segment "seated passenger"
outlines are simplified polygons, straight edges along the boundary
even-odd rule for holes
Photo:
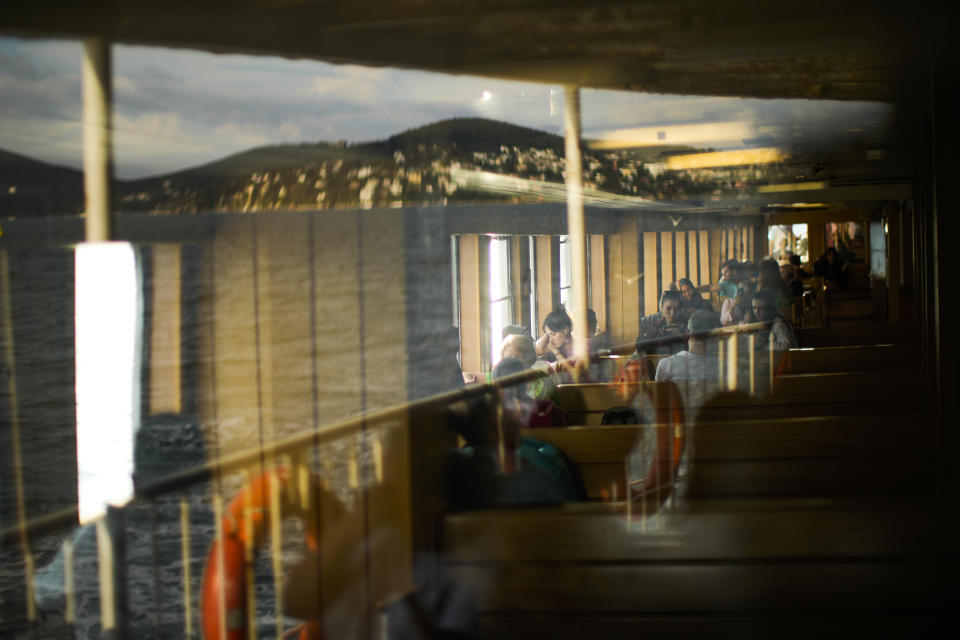
[[[776,307],[779,313],[789,315],[791,311],[794,301],[794,297],[792,292],[787,284],[783,279],[778,264],[772,259],[767,258],[760,262],[760,271],[757,286],[757,291],[768,291],[774,296]]]
[[[772,322],[770,330],[761,333],[761,338],[757,343],[757,348],[768,349],[768,339],[773,340],[773,349],[777,352],[799,347],[798,340],[790,323],[778,314],[774,295],[768,291],[758,291],[752,302],[754,316],[758,322]]]
[[[644,317],[641,322],[640,329],[640,339],[646,341],[683,335],[685,328],[681,321],[680,311],[681,297],[677,291],[664,291],[660,299],[660,312]],[[665,353],[670,352],[676,352],[683,349],[685,345],[680,341],[665,341],[663,345],[656,345],[656,349]]]
[[[743,278],[740,263],[734,259],[730,259],[721,264],[720,277],[718,284],[711,286],[711,290],[718,292],[718,296],[721,300],[734,297],[736,292],[736,287]]]
[[[701,334],[720,328],[719,316],[713,311],[702,310],[695,313],[688,322],[688,349],[659,361],[654,379],[658,382],[672,381],[676,383],[684,399],[687,416],[694,416],[704,402],[716,391],[718,372],[716,356],[714,349],[715,341]]]
[[[799,255],[795,254],[791,254],[789,257],[789,262],[795,267],[796,273],[798,278],[802,280],[807,279],[813,277],[813,274],[810,273],[803,269],[801,259]]]
[[[615,377],[616,367],[613,361],[607,358],[612,347],[608,334],[598,330],[598,322],[596,312],[588,307],[587,311],[588,333],[588,351],[590,355],[590,363],[588,376],[591,381],[600,382],[610,381]]]
[[[545,375],[527,384],[527,391],[530,396],[536,399],[544,399],[552,397],[555,392],[557,383],[554,379],[555,374],[551,367],[544,361],[537,358],[534,342],[529,335],[512,334],[506,337],[501,348],[501,360],[512,358],[519,360],[525,368],[543,371]]]
[[[745,280],[738,285],[737,292],[734,298],[728,298],[723,301],[720,316],[720,321],[722,326],[729,326],[749,322],[752,318],[752,300],[754,293],[752,281]]]
[[[843,290],[845,287],[845,279],[846,263],[839,255],[836,248],[830,246],[826,251],[813,265],[814,273],[819,276],[823,277],[826,281],[827,288],[833,290]]]
[[[551,365],[552,370],[559,376],[559,382],[566,383],[574,381],[574,372],[576,365],[572,333],[572,322],[569,316],[561,305],[545,317],[543,325],[544,334],[535,342],[535,349],[538,356]]]
[[[780,263],[780,271],[781,277],[787,285],[795,298],[803,296],[803,285],[798,275],[796,266],[788,261]]]
[[[638,338],[635,347],[635,351],[631,357],[620,370],[614,380],[619,384],[626,384],[649,381],[653,379],[653,372],[644,350],[644,338]]]
[[[545,398],[538,399],[531,396],[525,384],[520,384],[501,389],[501,399],[504,409],[521,428],[555,427],[568,426],[570,421],[566,413],[557,405],[550,400]],[[493,380],[529,370],[519,359],[508,357],[501,360],[493,370]]]
[[[709,303],[702,297],[697,289],[689,278],[681,278],[677,283],[681,298],[680,312],[685,322],[696,311],[709,308]]]

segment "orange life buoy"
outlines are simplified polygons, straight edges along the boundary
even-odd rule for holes
[[[267,536],[270,508],[280,508],[281,518],[298,517],[307,525],[304,511],[295,503],[287,498],[291,493],[291,472],[285,467],[277,467],[256,477],[247,484],[225,509],[222,519],[222,535],[213,542],[206,558],[200,600],[203,633],[206,640],[242,640],[247,637],[248,603],[247,567],[247,544],[255,551]],[[312,621],[291,632],[301,640],[321,638],[318,622]],[[308,529],[307,543],[311,551],[318,552],[318,535]],[[279,483],[278,491],[271,491],[272,482]],[[272,504],[272,495],[279,496],[278,505]],[[225,623],[225,634],[222,628]]]
[[[655,495],[660,503],[664,502],[669,495],[677,473],[685,445],[683,400],[675,384],[671,383],[654,383],[667,393],[667,402],[655,403],[657,436],[656,443],[656,453],[646,478],[642,482],[640,491]],[[644,392],[650,395],[652,387],[644,384]]]

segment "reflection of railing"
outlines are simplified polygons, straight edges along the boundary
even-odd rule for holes
[[[758,362],[756,356],[756,333],[763,331],[770,331],[773,322],[755,322],[726,327],[698,333],[666,336],[639,341],[634,344],[619,345],[609,350],[610,354],[624,355],[636,351],[642,352],[656,350],[660,347],[669,347],[686,342],[690,336],[714,342],[717,350],[718,378],[721,390],[738,390],[743,382],[741,378],[740,336],[746,337],[747,375],[747,382],[751,395],[758,392],[757,380]],[[773,388],[774,373],[776,368],[776,360],[773,340],[768,339],[765,351],[769,372],[769,390]]]
[[[197,573],[190,568],[198,559],[190,544],[199,534],[191,529],[191,505],[185,491],[208,482],[212,495],[216,540],[223,542],[229,516],[224,507],[228,485],[249,482],[253,470],[266,471],[279,467],[289,469],[290,481],[282,487],[271,481],[269,506],[280,504],[279,490],[287,492],[286,499],[310,514],[304,526],[321,530],[327,526],[352,532],[350,536],[320,536],[318,552],[326,558],[347,552],[336,546],[348,538],[365,549],[361,576],[338,574],[327,566],[317,578],[322,607],[331,603],[341,592],[350,591],[365,619],[363,635],[371,635],[377,623],[376,608],[400,597],[413,588],[412,559],[420,519],[436,515],[414,495],[425,490],[417,476],[425,460],[437,451],[423,451],[412,442],[434,437],[417,433],[429,428],[418,416],[446,428],[436,411],[457,402],[485,396],[496,399],[498,389],[532,381],[545,374],[532,370],[505,377],[489,384],[473,385],[406,405],[378,411],[280,440],[252,450],[228,455],[136,488],[135,504],[151,505],[160,498],[179,494],[179,522],[183,632],[187,638],[196,635]],[[96,525],[99,566],[101,625],[123,636],[125,625],[124,561],[119,554],[124,545],[125,528],[121,510],[111,509]],[[648,508],[648,499],[660,506],[676,480],[676,465],[682,450],[682,421],[673,416],[658,422],[657,456],[665,463],[637,485],[634,478],[624,477],[630,497],[639,501],[638,523],[650,513],[657,513],[657,507]],[[31,540],[42,534],[59,533],[76,525],[78,515],[76,507],[27,521],[23,495],[18,495],[20,517],[17,526],[0,531],[0,544],[19,543],[23,557],[28,621],[38,619],[33,590],[34,574]],[[697,334],[718,342],[718,378],[726,388],[737,388],[739,377],[738,337],[748,334],[750,390],[755,388],[754,332],[768,326],[759,324]],[[284,544],[279,509],[269,507],[266,518],[274,580],[273,589],[278,637],[286,631],[281,605],[284,593],[282,555]],[[337,461],[344,466],[344,485],[358,497],[358,505],[337,522],[320,523],[324,501],[335,497],[328,466]],[[73,546],[64,543],[64,621],[74,622],[77,609]],[[244,621],[248,629],[255,629],[253,594],[249,592]],[[683,341],[682,335],[650,340],[639,346],[667,345]],[[222,630],[234,624],[221,604],[218,611]],[[247,572],[252,558],[252,536],[245,536]],[[386,530],[391,544],[384,546],[374,540]],[[335,442],[340,447],[324,458],[320,451]],[[610,352],[623,354],[637,345],[625,345]],[[772,377],[774,355],[769,351]],[[629,511],[633,499],[625,500]]]
[[[179,493],[179,533],[181,540],[183,635],[194,638],[196,631],[197,572],[190,570],[197,557],[191,557],[191,541],[198,534],[191,530],[191,505],[185,492],[201,484],[211,487],[216,539],[222,545],[231,515],[224,505],[227,486],[250,482],[254,470],[267,471],[279,468],[289,470],[290,481],[284,485],[284,501],[278,494],[281,484],[271,481],[266,508],[274,581],[273,588],[278,638],[285,632],[282,611],[283,585],[281,512],[272,506],[287,502],[299,505],[308,530],[326,531],[318,540],[318,554],[332,559],[350,552],[336,545],[362,545],[360,576],[349,574],[335,562],[324,564],[316,586],[326,606],[346,590],[354,602],[348,610],[365,612],[361,636],[374,635],[378,606],[397,600],[413,588],[412,553],[423,527],[414,511],[429,512],[430,505],[414,497],[415,492],[424,492],[424,467],[440,468],[440,440],[427,423],[446,428],[437,411],[455,403],[483,396],[495,397],[497,388],[531,380],[544,374],[530,370],[490,384],[473,385],[393,408],[373,412],[246,451],[220,457],[209,462],[137,487],[131,506],[145,505],[151,509],[155,500]],[[100,624],[122,637],[126,626],[123,554],[125,531],[123,509],[112,508],[95,522],[99,570]],[[79,511],[74,507],[27,521],[23,493],[18,494],[18,526],[0,530],[0,544],[19,544],[24,561],[26,619],[33,624],[38,617],[33,586],[35,573],[31,541],[42,535],[60,535],[76,526]],[[63,620],[68,623],[76,622],[75,549],[69,540],[63,544]],[[357,500],[338,521],[319,522],[334,509],[324,508],[324,501],[341,504],[344,492]],[[240,623],[225,609],[222,598],[217,614],[221,619],[219,629],[234,628]],[[245,626],[255,630],[252,591],[248,591]],[[411,461],[412,440],[419,438],[418,456],[434,458],[425,464]],[[244,536],[249,578],[253,536]],[[332,467],[342,468],[337,481]]]

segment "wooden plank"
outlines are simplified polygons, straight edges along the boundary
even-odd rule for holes
[[[515,612],[532,611],[555,612],[621,612],[638,611],[661,612],[820,611],[873,611],[889,607],[908,608],[932,608],[931,597],[937,595],[941,581],[934,561],[893,561],[882,563],[868,561],[837,563],[808,560],[802,563],[772,562],[759,565],[672,564],[614,565],[572,565],[560,562],[502,564],[493,567],[481,565],[451,565],[448,569],[453,582],[470,585],[476,590],[478,610],[482,612]]]
[[[579,384],[558,385],[555,400],[559,406],[568,411],[590,411],[605,410],[610,407],[629,403],[632,398],[640,389],[639,385],[626,386],[604,383],[585,383]],[[627,389],[626,394],[622,393],[621,388]]]
[[[481,372],[488,358],[485,354],[483,336],[489,333],[489,296],[485,295],[487,291],[485,271],[483,267],[486,263],[483,254],[487,243],[480,235],[463,235],[458,238],[459,248],[459,268],[461,359],[462,370],[466,372]]]
[[[638,522],[627,528],[623,504],[597,503],[574,503],[551,509],[499,510],[453,514],[444,519],[444,563],[536,562],[540,561],[589,562],[653,562],[711,559],[715,561],[768,560],[782,558],[841,558],[900,555],[907,548],[916,556],[936,556],[940,543],[936,532],[941,518],[931,506],[904,499],[883,499],[872,502],[820,499],[781,498],[764,501],[763,508],[738,512],[728,499],[724,512],[677,512],[669,514],[668,528],[642,530]]]
[[[643,427],[630,425],[617,425],[615,426],[522,429],[520,435],[550,443],[560,449],[576,464],[602,463],[614,461],[622,462],[626,460],[641,434]]]
[[[608,310],[607,319],[608,329],[614,342],[619,343],[636,340],[638,321],[641,311],[640,284],[641,284],[640,271],[637,223],[635,216],[625,216],[619,233],[611,237],[606,244],[609,250],[608,267],[609,278]]]
[[[357,213],[329,211],[323,213],[322,222],[315,218],[313,225],[312,277],[318,290],[322,290],[323,298],[314,301],[315,324],[313,334],[318,359],[314,367],[316,378],[315,392],[319,423],[331,423],[348,416],[356,415],[362,411],[360,394],[363,384],[358,356],[362,346],[360,299],[357,294],[361,286],[361,275],[358,266],[360,251],[357,232]],[[330,243],[326,240],[331,237],[341,238],[340,242]]]
[[[544,319],[559,302],[559,249],[558,238],[554,236],[537,236],[535,240],[536,292],[537,307],[539,315],[538,321],[539,325],[533,335],[538,337]]]
[[[670,284],[674,282],[674,234],[671,232],[660,232],[660,260],[661,280],[660,291],[667,290]]]
[[[578,613],[480,614],[477,622],[479,639],[494,638],[498,640],[526,640],[530,638],[550,638],[554,640],[578,640],[591,637],[620,640],[632,640],[638,637],[719,637],[726,638],[771,637],[795,639],[807,639],[829,629],[831,634],[853,637],[868,637],[930,635],[940,630],[939,621],[927,611],[908,615],[901,608],[884,612],[872,612],[868,617],[860,613],[835,612],[825,613],[811,611],[767,614],[680,614],[671,616],[658,614],[620,614]]]
[[[885,456],[765,460],[703,461],[691,466],[686,495],[690,497],[750,496],[883,494],[920,493],[932,496],[937,487],[938,471],[930,454],[918,455],[897,454]]]
[[[675,243],[676,255],[676,280],[689,277],[687,250],[687,234],[683,231],[675,232],[676,245]]]
[[[709,233],[709,268],[710,278],[709,282],[713,284],[719,281],[719,271],[722,261],[721,242],[724,236],[723,230],[714,230]],[[719,302],[715,293],[710,296],[711,302],[715,309],[719,311]]]
[[[697,255],[699,259],[699,277],[698,286],[715,283],[714,271],[711,270],[710,235],[709,231],[701,230],[699,233],[699,243]]]
[[[830,347],[889,344],[918,344],[920,339],[920,331],[916,324],[863,324],[862,325],[843,327],[818,327],[797,329],[797,337],[801,347]]]
[[[812,349],[796,349],[785,352],[784,373],[805,373],[839,371],[856,371],[878,369],[919,369],[922,364],[922,355],[918,347],[901,345],[879,346],[823,347]]]
[[[226,218],[219,224],[210,257],[213,271],[211,284],[214,303],[210,320],[214,326],[208,329],[211,338],[212,371],[210,377],[213,398],[206,408],[216,412],[208,417],[219,431],[214,440],[215,446],[211,452],[212,456],[224,455],[259,445],[259,398],[257,384],[257,367],[258,363],[256,334],[257,318],[255,313],[253,243],[254,216]]]
[[[935,453],[937,446],[937,433],[935,421],[930,415],[910,413],[901,415],[879,414],[847,416],[794,417],[777,420],[744,420],[711,422],[695,428],[696,445],[693,451],[693,460],[713,461],[729,459],[831,457],[904,453],[908,454]],[[551,443],[560,449],[576,464],[620,462],[626,459],[640,437],[642,431],[653,426],[617,425],[615,426],[523,429],[522,435]]]
[[[924,414],[909,413],[903,414],[803,417],[796,417],[773,420],[741,420],[729,422],[721,421],[705,423],[695,428],[694,460],[711,461],[728,459],[830,457],[903,453],[907,454],[934,453],[937,447],[937,433],[936,424],[932,417]]]
[[[178,413],[182,410],[182,320],[181,294],[182,286],[181,261],[181,246],[172,244],[156,244],[151,247],[152,266],[150,335],[149,370],[149,389],[145,390],[149,398],[149,413],[169,412]]]
[[[590,306],[596,314],[598,331],[607,331],[607,315],[606,311],[607,291],[607,279],[605,245],[605,237],[600,235],[590,235],[589,239],[590,247]]]
[[[657,232],[643,232],[643,316],[654,314],[658,311],[658,297],[659,293],[658,272]]]

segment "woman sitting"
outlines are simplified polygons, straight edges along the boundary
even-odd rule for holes
[[[660,300],[660,312],[644,317],[641,322],[639,336],[640,341],[649,342],[659,338],[668,338],[685,335],[685,328],[680,314],[681,296],[677,291],[663,291]],[[671,341],[667,340],[662,343],[654,343],[647,349],[673,353],[683,350],[685,346],[682,340]]]

